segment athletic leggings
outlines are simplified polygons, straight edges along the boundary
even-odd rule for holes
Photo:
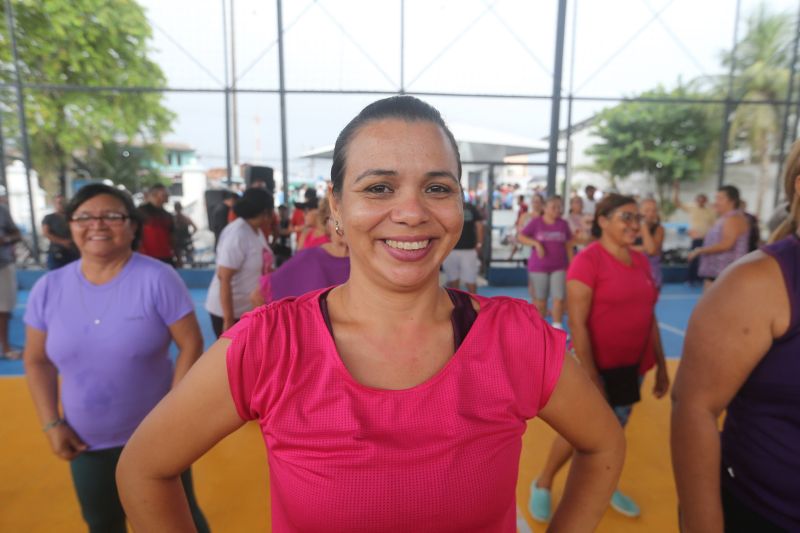
[[[89,528],[90,533],[126,533],[126,521],[124,511],[120,501],[115,478],[116,467],[123,447],[83,452],[70,462],[72,477],[81,509],[82,515]],[[195,524],[199,533],[206,533],[210,531],[205,518],[197,504],[193,490],[191,473],[189,469],[180,476]]]

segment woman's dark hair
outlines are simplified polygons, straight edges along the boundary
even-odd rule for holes
[[[125,191],[105,184],[94,183],[86,185],[79,189],[66,206],[65,211],[65,216],[68,221],[71,220],[74,214],[81,205],[92,198],[101,195],[108,195],[113,197],[123,204],[124,208],[129,219],[135,225],[134,238],[131,245],[132,249],[137,249],[142,235],[142,228],[143,220],[139,212],[136,208],[130,194]]]
[[[251,188],[246,190],[233,206],[234,213],[239,217],[246,219],[254,218],[264,213],[271,213],[274,208],[274,197],[263,188]]]
[[[741,204],[740,192],[738,188],[732,185],[726,185],[719,188],[718,191],[724,193],[728,198],[734,204],[734,208],[738,209]]]
[[[614,211],[620,207],[631,204],[636,205],[636,201],[633,197],[622,195],[615,193],[609,193],[602,198],[597,204],[591,230],[592,237],[599,238],[602,236],[602,229],[599,224],[599,220],[600,216],[608,218]]]
[[[332,190],[335,195],[341,194],[346,167],[347,149],[354,135],[361,127],[370,122],[385,119],[393,118],[411,122],[430,122],[436,124],[443,130],[451,144],[457,160],[459,174],[455,177],[460,180],[462,170],[459,151],[454,136],[445,123],[439,111],[426,102],[412,96],[394,96],[371,103],[346,125],[337,138],[335,145],[331,170]]]

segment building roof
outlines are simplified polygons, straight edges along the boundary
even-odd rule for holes
[[[489,150],[498,151],[503,157],[544,152],[548,150],[549,145],[547,141],[540,140],[476,126],[455,122],[451,122],[449,126],[462,152],[475,153],[481,153]],[[328,145],[307,151],[300,156],[303,158],[311,158],[332,159],[334,146]]]

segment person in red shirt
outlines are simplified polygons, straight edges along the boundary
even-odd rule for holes
[[[139,247],[138,252],[174,266],[177,264],[175,250],[175,224],[174,217],[162,207],[168,200],[168,190],[163,184],[156,184],[149,189],[147,197],[149,201],[139,207],[139,211],[144,221],[142,225],[142,237]]]
[[[591,235],[598,239],[575,256],[567,275],[567,295],[570,327],[575,353],[582,367],[610,403],[622,427],[626,425],[634,403],[638,401],[642,376],[656,364],[657,370],[653,393],[656,398],[665,396],[670,385],[657,322],[654,311],[658,293],[647,257],[631,248],[640,230],[641,218],[634,198],[610,193],[597,204]],[[529,507],[534,520],[545,522],[550,518],[550,490],[554,476],[573,454],[572,448],[566,440],[558,436],[551,449],[544,468],[532,485]],[[628,516],[638,516],[640,512],[634,501],[617,489],[611,499],[612,508]]]

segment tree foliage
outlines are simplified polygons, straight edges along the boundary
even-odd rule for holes
[[[142,8],[133,0],[18,0],[13,3],[16,36],[22,81],[27,84],[85,87],[115,86],[124,87],[164,87],[166,81],[160,67],[148,58],[151,30]],[[50,188],[72,168],[75,154],[103,150],[103,143],[142,141],[152,144],[168,131],[174,116],[162,103],[162,94],[158,92],[135,92],[68,90],[63,88],[39,87],[25,89],[26,116],[34,167],[49,181]],[[13,65],[10,41],[5,30],[0,35],[0,76],[3,82],[13,83]],[[6,112],[15,106],[13,91],[0,92]],[[0,3],[0,12],[5,20],[4,3]],[[6,113],[3,119],[10,120],[15,115]]]
[[[96,179],[109,179],[131,191],[143,190],[157,183],[167,184],[160,174],[153,166],[153,162],[163,159],[164,151],[159,145],[134,146],[123,144],[113,141],[104,141],[98,146],[93,146],[84,154],[78,154],[74,156],[74,163],[76,174],[83,176],[89,176]]]
[[[597,168],[609,174],[613,179],[626,177],[637,172],[642,172],[654,179],[663,202],[667,187],[676,182],[697,180],[702,174],[709,154],[718,134],[717,121],[711,120],[705,105],[667,102],[629,101],[604,110],[596,118],[593,134],[601,140],[586,152],[594,156]],[[640,94],[642,98],[657,99],[683,99],[699,97],[691,88],[680,86],[672,90],[667,90],[662,87]]]
[[[786,98],[789,83],[791,50],[794,26],[789,13],[777,13],[770,10],[765,4],[761,4],[747,19],[747,32],[737,47],[734,75],[734,98],[765,103],[761,104],[752,103],[740,104],[736,107],[731,124],[731,144],[748,146],[754,160],[759,163],[759,175],[755,210],[759,215],[770,177],[770,156],[778,145],[783,109],[779,105],[768,103]],[[729,67],[733,58],[732,52],[723,54],[723,63]]]

